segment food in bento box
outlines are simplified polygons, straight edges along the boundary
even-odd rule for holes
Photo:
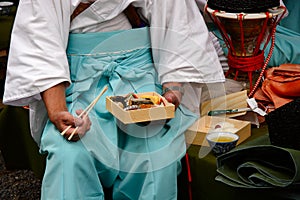
[[[111,96],[110,99],[114,102],[118,104],[119,106],[125,110],[135,110],[139,109],[150,108],[159,106],[164,105],[164,103],[160,96],[153,95],[142,95],[140,96],[134,93],[130,93],[124,96]]]

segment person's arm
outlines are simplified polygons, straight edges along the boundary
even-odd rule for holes
[[[36,1],[28,0],[22,0],[19,4],[11,37],[10,54],[8,64],[4,98],[4,104],[19,106],[29,105],[43,99],[49,118],[60,132],[70,125],[73,127],[65,134],[66,138],[72,131],[76,125],[80,127],[73,138],[75,140],[79,139],[78,134],[84,134],[89,127],[90,123],[86,117],[87,124],[82,122],[85,121],[74,117],[67,111],[65,95],[65,85],[70,82],[70,75],[66,52],[70,23],[70,16],[74,5],[69,1],[56,1],[40,0]],[[36,122],[35,118],[30,123]],[[77,110],[77,114],[81,112]]]
[[[46,106],[48,114],[50,121],[55,122],[57,118],[57,113],[64,112],[68,112],[67,105],[66,107],[65,88],[66,88],[65,83],[61,83],[57,85],[52,87],[41,93],[42,98]],[[67,127],[62,127],[61,130]]]

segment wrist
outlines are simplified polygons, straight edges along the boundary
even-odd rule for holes
[[[164,94],[170,91],[177,91],[181,93],[182,96],[184,93],[184,88],[180,85],[170,85],[168,86],[164,86],[163,89],[162,94]]]
[[[52,87],[41,93],[42,98],[45,104],[50,121],[53,121],[56,117],[58,113],[68,111],[66,103],[65,90],[65,84],[62,83]]]

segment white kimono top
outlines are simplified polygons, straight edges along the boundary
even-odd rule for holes
[[[41,92],[63,81],[70,81],[69,76],[69,69],[65,51],[68,43],[68,35],[70,31],[92,26],[112,19],[119,15],[130,3],[139,8],[141,13],[148,21],[152,28],[151,37],[153,48],[153,57],[156,64],[160,79],[162,83],[171,81],[180,82],[194,82],[198,83],[209,82],[217,82],[224,81],[223,71],[219,63],[217,55],[213,47],[208,38],[208,32],[201,15],[197,9],[194,1],[184,0],[97,0],[83,13],[75,18],[70,25],[70,16],[80,1],[81,0],[21,0],[19,6],[12,33],[8,65],[4,98],[4,103],[19,106],[26,105],[38,98]],[[164,50],[175,52],[176,53],[169,53]]]
[[[79,15],[71,23],[70,16],[81,0],[20,0],[12,32],[4,96],[3,101],[7,105],[21,106],[30,105],[33,112],[43,112],[40,93],[62,82],[70,82],[70,75],[66,52],[69,32],[80,32],[109,31],[117,29],[128,29],[129,24],[122,12],[130,3],[137,8],[142,17],[149,24],[152,44],[153,58],[161,83],[172,82],[212,83],[225,81],[224,74],[213,45],[210,41],[207,28],[194,0],[96,0],[92,5]],[[41,123],[41,119],[34,115],[31,119],[31,125]]]

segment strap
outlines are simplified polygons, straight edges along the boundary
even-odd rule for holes
[[[71,16],[71,21],[82,12],[89,7],[92,3],[86,3],[80,2],[82,3],[78,3],[80,4],[76,7]]]
[[[145,25],[145,24],[141,19],[139,15],[138,15],[135,7],[130,4],[124,11],[124,12],[127,17],[133,28],[137,28],[144,27]],[[72,14],[71,17],[71,21],[77,16],[90,6],[93,3],[85,3],[81,2],[76,8]]]
[[[147,26],[145,24],[138,14],[135,7],[130,4],[124,11],[124,12],[127,17],[133,28],[138,28]]]

